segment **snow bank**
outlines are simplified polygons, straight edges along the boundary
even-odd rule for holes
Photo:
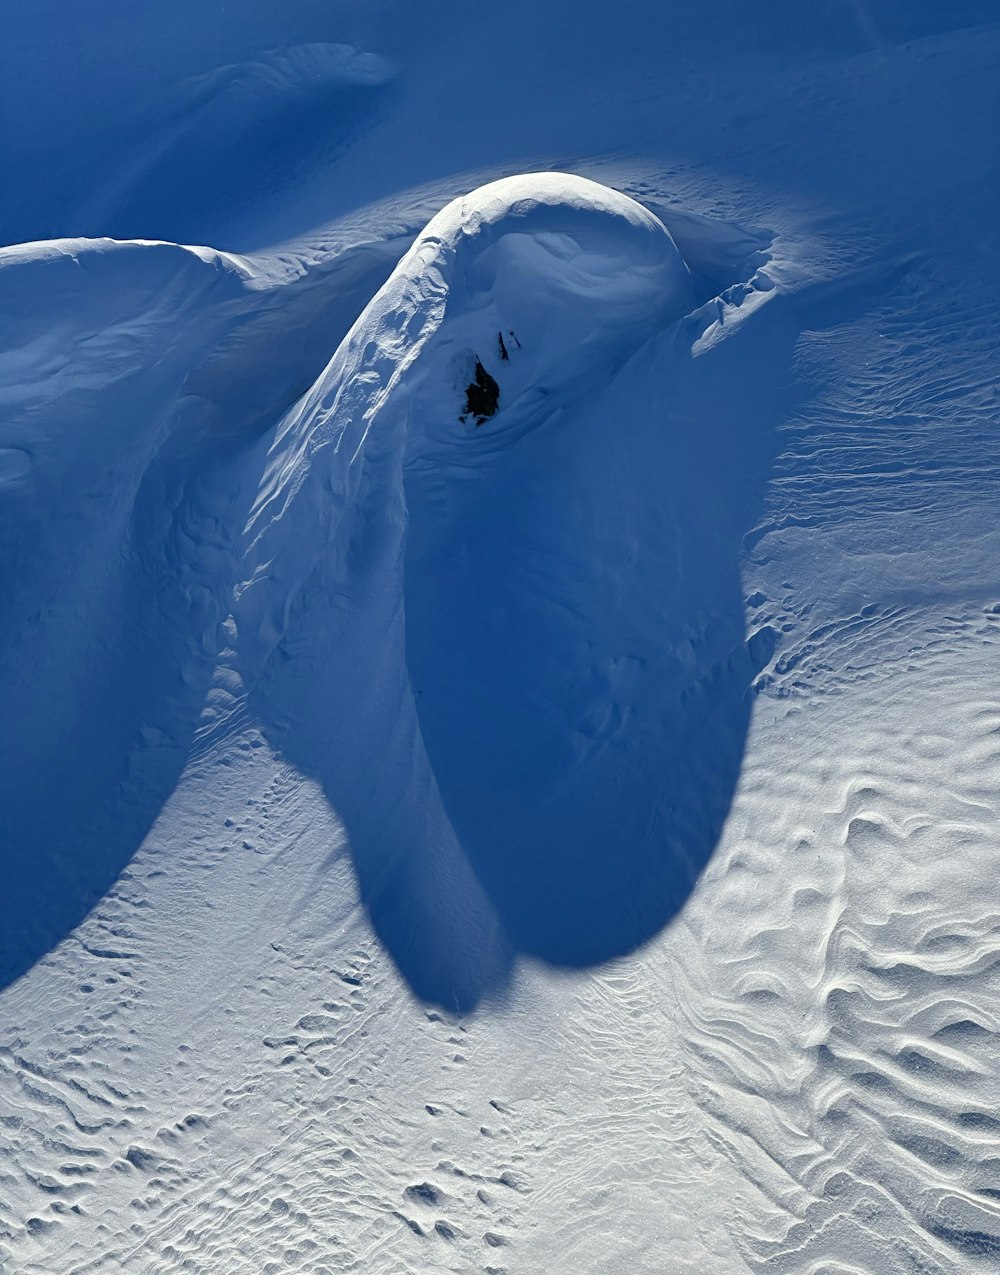
[[[243,303],[246,269],[232,257],[170,244],[64,240],[0,250],[0,406],[5,416],[0,466],[0,693],[6,726],[0,737],[0,804],[4,813],[4,887],[0,915],[0,978],[18,974],[84,916],[127,862],[183,765],[185,731],[197,715],[220,595],[217,517],[200,522],[192,495],[218,443],[196,400],[183,395],[187,376],[225,329],[232,309]]]
[[[536,423],[608,376],[642,342],[684,313],[691,298],[688,270],[662,222],[630,198],[586,179],[556,172],[505,178],[453,201],[432,219],[359,319],[312,390],[279,428],[248,529],[254,560],[266,562],[267,575],[278,587],[245,589],[241,603],[243,641],[249,640],[248,619],[265,647],[279,636],[297,575],[301,579],[351,503],[363,456],[402,449],[407,428],[430,440],[445,443],[462,439],[469,428],[465,394],[479,360],[499,386],[499,412],[486,435],[512,423]],[[325,537],[294,535],[288,518],[326,526]]]
[[[280,425],[266,457],[252,457],[245,484],[262,477],[245,531],[245,557],[234,601],[236,672],[271,743],[302,772],[314,776],[345,823],[361,888],[372,921],[413,989],[429,1000],[467,1007],[503,985],[514,951],[530,951],[564,965],[588,964],[633,949],[674,914],[710,854],[733,789],[748,716],[745,692],[761,654],[746,647],[735,550],[741,532],[697,495],[707,460],[678,456],[666,472],[661,389],[677,371],[671,351],[693,292],[688,270],[664,225],[630,198],[582,178],[547,172],[498,181],[453,202],[433,218],[353,327],[312,389]],[[481,379],[492,385],[491,411],[469,411],[469,388]],[[744,492],[755,489],[764,450],[733,476]],[[733,510],[746,500],[736,493],[721,498]],[[713,480],[729,487],[726,463]]]

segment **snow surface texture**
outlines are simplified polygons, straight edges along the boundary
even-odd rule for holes
[[[0,58],[5,186],[0,261],[0,1263],[4,1271],[400,1272],[972,1272],[994,1270],[1000,1246],[996,846],[998,765],[997,230],[998,29],[988,4],[776,7],[772,27],[729,0],[684,13],[643,2],[611,18],[559,2],[517,10],[296,1],[229,14],[185,1],[142,15],[114,0],[81,9],[15,0]],[[481,421],[465,409],[478,366],[499,394]]]

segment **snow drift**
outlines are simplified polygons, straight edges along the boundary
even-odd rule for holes
[[[350,331],[321,378],[279,426],[248,527],[254,555],[267,562],[268,591],[247,589],[243,603],[243,635],[247,644],[251,626],[265,643],[283,624],[272,612],[276,598],[283,613],[295,595],[296,581],[333,538],[333,527],[307,538],[293,533],[293,519],[341,518],[350,509],[366,458],[405,448],[413,460],[427,442],[461,440],[466,388],[481,361],[499,384],[501,414],[488,433],[513,420],[520,426],[555,414],[596,383],[667,322],[682,316],[691,299],[689,274],[664,224],[635,202],[596,183],[565,174],[536,174],[499,181],[454,201],[434,217]],[[277,535],[286,548],[273,547]]]
[[[510,6],[269,0],[242,7],[12,0],[0,53],[3,241],[61,238],[0,253],[0,1267],[24,1274],[143,1271],[686,1271],[707,1275],[994,1271],[998,1244],[996,797],[998,761],[997,147],[996,3],[663,6]],[[450,254],[436,246],[369,309],[403,254],[448,201],[508,173],[567,168],[627,193],[663,221],[691,279],[658,229],[556,203],[475,231],[476,194]]]
[[[8,250],[0,280],[23,318],[6,360],[21,421],[5,454],[7,707],[18,728],[6,741],[32,763],[26,784],[12,755],[2,769],[9,834],[5,971],[10,978],[73,926],[129,860],[191,758],[255,721],[279,754],[319,782],[346,831],[362,894],[377,929],[415,992],[432,1001],[467,1007],[505,986],[518,951],[564,965],[588,965],[628,951],[654,934],[677,910],[713,850],[735,783],[749,711],[746,689],[768,651],[768,632],[747,646],[735,553],[767,468],[769,449],[752,427],[733,442],[730,408],[714,409],[732,459],[703,490],[712,432],[673,415],[691,393],[705,403],[688,351],[715,316],[691,312],[707,281],[693,278],[665,224],[632,199],[582,177],[545,172],[500,180],[453,201],[435,215],[342,338],[329,364],[271,432],[265,405],[288,394],[315,356],[316,337],[297,338],[298,325],[332,324],[385,258],[366,250],[339,266],[340,310],[321,311],[314,296],[332,283],[274,285],[252,259],[165,244],[73,241]],[[64,330],[58,338],[32,318],[34,298],[63,296]],[[489,411],[469,411],[471,386],[491,386]],[[703,226],[692,238],[702,271],[713,259]]]
[[[713,847],[735,782],[756,658],[745,646],[738,581],[730,544],[714,559],[691,500],[660,465],[666,430],[653,386],[670,385],[680,321],[694,297],[690,274],[663,223],[633,201],[595,183],[563,174],[534,174],[489,184],[436,215],[348,334],[327,370],[276,432],[246,531],[248,550],[235,604],[239,676],[273,743],[303,771],[318,777],[346,825],[363,894],[377,928],[413,987],[429,999],[466,1006],[503,983],[512,953],[521,949],[562,964],[586,964],[626,952],[660,928],[682,902]],[[466,405],[478,369],[496,386],[496,412],[476,418]],[[642,346],[655,366],[629,366]]]

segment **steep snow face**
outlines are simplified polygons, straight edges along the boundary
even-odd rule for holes
[[[365,898],[377,927],[413,987],[429,999],[467,1006],[503,984],[512,952],[524,949],[565,965],[586,964],[628,951],[663,925],[683,900],[714,845],[737,774],[755,656],[745,648],[734,544],[725,535],[715,555],[691,497],[677,492],[664,449],[672,430],[655,390],[679,374],[673,349],[692,339],[677,326],[694,297],[690,274],[664,224],[633,201],[591,181],[550,172],[498,181],[455,201],[434,217],[350,332],[325,373],[278,430],[246,532],[248,551],[235,608],[240,676],[274,743],[303,771],[318,776],[346,827]],[[496,411],[468,412],[467,394],[477,375],[489,377]],[[692,768],[707,777],[694,803]]]
[[[255,551],[283,581],[274,593],[284,611],[294,586],[290,582],[326,544],[293,538],[289,515],[314,521],[318,510],[333,509],[337,518],[351,505],[345,494],[358,479],[360,455],[397,447],[414,426],[420,438],[454,440],[469,423],[465,393],[480,360],[499,385],[499,408],[518,422],[539,420],[609,374],[640,344],[687,310],[692,294],[689,272],[663,223],[633,200],[595,182],[567,174],[543,173],[500,180],[452,202],[431,220],[350,331],[321,378],[277,430],[248,530]],[[281,621],[264,615],[254,623],[264,641],[281,628]],[[268,608],[262,590],[247,592],[243,605]],[[274,533],[284,538],[285,553],[270,546]]]

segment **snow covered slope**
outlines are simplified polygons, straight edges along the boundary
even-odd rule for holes
[[[987,1272],[1000,1252],[1000,1000],[995,873],[1000,710],[994,688],[1000,627],[996,288],[1000,28],[987,3],[774,6],[766,17],[726,0],[682,12],[644,1],[613,15],[572,5],[253,4],[238,15],[181,2],[147,14],[108,0],[83,10],[14,0],[0,62],[6,192],[0,218],[0,450],[0,1268],[14,1272],[757,1272]]]
[[[501,979],[512,942],[576,965],[629,950],[664,922],[713,843],[718,827],[700,829],[681,879],[658,810],[680,782],[660,722],[678,713],[672,700],[693,681],[681,629],[658,612],[669,596],[660,581],[648,598],[644,563],[624,566],[663,499],[661,478],[649,492],[634,469],[643,448],[623,445],[622,434],[639,426],[625,415],[594,489],[594,457],[573,459],[606,424],[589,420],[584,401],[608,393],[634,349],[684,316],[693,290],[688,272],[665,227],[635,203],[594,183],[559,173],[497,181],[451,204],[431,221],[351,330],[323,376],[277,429],[245,535],[249,545],[235,604],[240,676],[273,743],[301,769],[318,777],[347,825],[362,891],[380,933],[416,990],[444,1004],[470,1006]],[[466,393],[479,368],[497,389],[498,407],[489,417],[467,411]],[[657,725],[625,724],[637,710]],[[635,878],[645,878],[646,902],[635,898]],[[613,407],[630,412],[626,394]]]

